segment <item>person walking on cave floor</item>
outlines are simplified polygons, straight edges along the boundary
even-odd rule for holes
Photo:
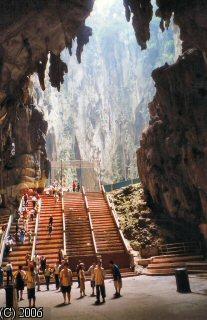
[[[57,261],[55,266],[54,267],[53,271],[55,279],[56,289],[57,290],[58,290],[60,286],[60,282],[59,278],[60,274],[60,266],[59,261]]]
[[[46,286],[47,291],[49,291],[50,280],[51,274],[52,273],[50,267],[49,269],[49,265],[47,265],[44,273],[45,278]]]
[[[46,265],[47,264],[46,257],[45,256],[41,256],[40,261],[41,271],[42,269],[43,275],[45,273]]]
[[[117,297],[121,297],[121,294],[120,294],[122,286],[122,279],[119,267],[111,260],[110,262],[110,266],[112,271],[114,282],[115,291],[116,291],[114,295],[114,297],[119,298]]]
[[[77,265],[76,270],[78,283],[78,287],[76,288],[80,288],[80,280],[79,276],[80,264],[82,263],[80,259],[79,262]]]
[[[23,300],[23,290],[24,290],[26,274],[25,271],[24,271],[22,266],[20,265],[18,269],[19,270],[14,273],[14,277],[16,284],[17,295],[17,299],[21,301]]]
[[[64,304],[66,304],[66,295],[67,293],[68,303],[69,305],[70,303],[71,295],[72,277],[72,272],[68,267],[68,263],[66,262],[65,261],[64,266],[60,273],[60,277],[61,289],[63,296],[64,300]]]
[[[104,284],[105,278],[105,272],[103,267],[102,266],[102,262],[100,261],[98,261],[96,268],[94,270],[95,281],[96,289],[96,300],[95,304],[100,304],[100,295],[102,296],[103,302],[104,303],[105,303],[105,299],[106,295],[105,290],[105,282]]]
[[[33,300],[33,304],[32,307],[35,307],[35,299],[36,301],[35,292],[35,280],[36,278],[34,270],[34,266],[30,265],[29,269],[26,274],[27,290],[28,297],[29,303],[29,308],[31,308],[31,304]]]
[[[93,263],[89,268],[87,272],[87,274],[90,274],[91,278],[91,285],[92,291],[91,295],[92,297],[95,296],[94,289],[95,291],[95,278],[94,271],[96,266],[96,262],[93,262]]]
[[[85,277],[84,264],[82,263],[81,262],[79,272],[80,288],[80,298],[84,297],[85,295],[86,297],[85,290]]]

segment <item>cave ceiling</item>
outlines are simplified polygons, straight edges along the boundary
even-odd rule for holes
[[[50,67],[49,74],[51,85],[60,90],[60,84],[63,83],[63,76],[67,71],[67,67],[60,57],[61,52],[66,46],[71,54],[72,43],[73,39],[77,38],[77,46],[76,55],[79,62],[81,62],[81,55],[84,45],[88,42],[93,30],[85,25],[85,20],[90,14],[93,8],[94,0],[64,0],[58,1],[54,0],[48,1],[38,0],[4,1],[0,1],[0,96],[0,103],[4,102],[7,96],[16,96],[19,89],[23,87],[26,78],[35,72],[37,72],[42,89],[45,89],[44,79],[46,66],[48,58],[48,53],[50,53]],[[157,7],[154,12],[160,19],[160,28],[164,31],[169,25],[171,18],[180,28],[180,36],[183,43],[183,50],[195,47],[199,49],[206,55],[207,49],[207,3],[203,0],[157,0]],[[146,49],[148,40],[150,39],[150,24],[153,14],[153,6],[150,0],[123,0],[126,14],[126,19],[132,23],[137,41],[142,49]]]

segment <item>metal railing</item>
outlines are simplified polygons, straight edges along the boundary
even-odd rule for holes
[[[4,256],[4,252],[7,238],[9,235],[11,226],[13,221],[14,216],[12,213],[9,217],[6,231],[5,232],[2,236],[1,242],[0,253],[0,267],[2,264]],[[22,212],[23,204],[23,198],[22,196],[18,210],[20,212]]]
[[[33,261],[35,253],[36,248],[37,236],[38,232],[39,220],[41,210],[41,206],[42,202],[40,198],[38,201],[38,209],[36,219],[35,225],[34,236],[32,248],[31,259],[31,261]]]
[[[64,194],[62,190],[62,197],[61,201],[62,207],[62,213],[63,229],[63,256],[67,255],[66,254],[66,229],[65,218],[64,203],[64,198],[63,196]]]
[[[158,248],[160,254],[164,254],[179,253],[184,253],[196,252],[200,253],[202,250],[200,242],[190,241],[188,242],[183,242],[167,244],[160,245]]]
[[[87,198],[86,195],[84,187],[82,185],[82,192],[84,200],[85,205],[89,220],[90,228],[92,236],[93,244],[95,253],[97,256],[98,250],[97,252],[97,247],[95,237],[93,228],[93,224],[90,211]]]
[[[101,190],[106,201],[110,212],[112,217],[119,232],[120,237],[123,244],[124,248],[126,252],[130,252],[129,251],[128,245],[123,235],[118,219],[114,206],[113,207],[111,203],[110,203],[106,193],[105,190],[104,186],[102,184],[101,189]]]

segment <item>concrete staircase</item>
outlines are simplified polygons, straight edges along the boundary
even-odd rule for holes
[[[87,268],[95,259],[95,253],[88,214],[86,208],[84,200],[82,193],[70,192],[64,192],[64,209],[65,215],[66,237],[66,253],[69,258],[70,265],[74,271],[79,260],[83,260]]]
[[[152,258],[148,260],[150,261],[146,269],[143,270],[142,274],[147,275],[153,276],[174,275],[175,273],[175,269],[179,268],[186,267],[189,273],[196,273],[207,272],[207,262],[203,262],[203,256],[201,255],[186,255],[176,254],[172,254],[170,255],[165,255],[152,257]]]
[[[37,239],[35,251],[40,256],[44,255],[46,257],[47,263],[50,267],[54,266],[58,259],[58,255],[59,249],[63,249],[63,232],[62,209],[61,199],[56,204],[54,197],[46,195],[41,195],[42,202],[41,209],[39,218],[39,222],[37,235]],[[54,216],[53,217],[53,229],[51,238],[48,232],[48,224],[50,215]]]
[[[96,245],[97,247],[97,254],[102,256],[104,267],[108,267],[110,260],[113,260],[123,268],[129,267],[129,256],[115,221],[111,211],[102,191],[98,192],[87,192],[86,195],[91,216]]]
[[[2,267],[3,265],[3,268],[6,264],[8,260],[12,263],[13,269],[15,271],[17,270],[19,265],[21,265],[25,266],[25,257],[27,253],[31,254],[32,248],[32,244],[30,244],[29,239],[29,238],[26,234],[24,243],[22,244],[19,242],[16,243],[13,247],[12,252],[10,252],[9,256],[3,259]],[[35,218],[33,221],[29,221],[28,224],[28,232],[31,230],[33,234],[35,226]],[[15,229],[15,222],[13,222],[10,229],[10,233],[8,234],[14,235],[16,230]],[[28,212],[33,208],[32,203],[30,199],[28,202]],[[21,218],[19,225],[20,228],[23,227],[23,222]]]

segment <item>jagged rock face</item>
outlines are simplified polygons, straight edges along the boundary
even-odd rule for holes
[[[60,56],[61,51],[66,47],[71,48],[71,43],[73,38],[78,34],[79,43],[77,51],[77,58],[80,60],[81,53],[84,45],[88,42],[91,30],[85,26],[85,20],[92,9],[93,4],[93,0],[78,1],[39,1],[21,0],[23,1],[0,1],[0,17],[1,21],[0,30],[0,99],[1,159],[1,179],[0,192],[4,194],[7,198],[15,196],[20,190],[26,187],[44,187],[44,181],[48,174],[49,165],[46,154],[45,147],[45,137],[47,129],[47,125],[41,112],[36,109],[28,93],[29,84],[28,76],[37,71],[41,87],[45,89],[44,79],[46,66],[48,58],[48,54],[50,51],[50,66],[49,75],[51,85],[55,87],[59,90],[60,85],[63,81],[63,76],[67,71],[66,65],[61,61]]]
[[[88,38],[92,33],[84,32],[85,28],[84,24],[86,18],[92,9],[93,0],[77,1],[53,1],[48,2],[40,1],[24,1],[10,2],[9,4],[4,1],[0,2],[1,11],[0,16],[1,22],[0,33],[1,31],[0,41],[0,75],[1,79],[0,90],[0,103],[7,94],[16,95],[15,89],[24,81],[26,77],[36,71],[38,72],[42,86],[44,88],[44,74],[48,53],[51,52],[51,84],[58,88],[63,78],[63,74],[67,71],[60,60],[60,52],[66,47],[71,46],[72,39],[79,33],[79,42],[78,57],[80,60],[80,53],[84,44],[88,42]],[[59,64],[59,71],[56,70]],[[79,30],[81,28],[81,35]]]
[[[161,212],[169,214],[173,217],[197,224],[207,221],[207,209],[206,194],[207,178],[206,165],[207,161],[206,156],[207,115],[206,111],[207,95],[207,66],[206,62],[207,44],[207,1],[169,1],[161,0],[157,1],[158,9],[156,13],[161,19],[160,27],[163,31],[169,24],[173,12],[174,22],[180,27],[180,37],[182,41],[182,49],[184,53],[173,66],[166,65],[154,71],[152,75],[157,89],[153,102],[149,104],[150,116],[149,127],[143,134],[140,147],[137,153],[138,157],[138,171],[150,203]],[[130,1],[127,2],[131,8]]]
[[[25,89],[23,94],[19,98],[18,102],[10,100],[7,105],[5,116],[3,120],[2,131],[2,153],[1,172],[2,176],[1,185],[1,193],[5,195],[7,203],[13,200],[12,199],[19,195],[20,191],[28,187],[43,188],[44,186],[45,180],[48,176],[49,164],[47,160],[45,146],[45,137],[47,129],[47,124],[43,117],[43,113],[37,110],[33,104],[27,89]]]
[[[48,122],[47,149],[48,158],[54,160],[58,159],[69,160],[77,156],[76,149],[80,150],[80,157],[85,160],[100,162],[102,180],[106,183],[137,177],[136,153],[142,130],[149,120],[147,106],[155,93],[153,80],[150,76],[155,66],[161,66],[166,60],[172,64],[174,60],[174,43],[172,30],[163,34],[159,29],[158,19],[153,19],[151,25],[151,37],[147,51],[141,51],[137,45],[132,28],[125,20],[123,7],[119,0],[115,0],[102,11],[98,4],[94,6],[92,17],[86,21],[94,30],[93,35],[82,56],[82,63],[78,64],[75,57],[70,57],[67,48],[62,52],[61,58],[67,65],[68,73],[64,78],[64,82],[59,91],[49,85],[49,78],[45,79],[46,87],[44,93],[39,87],[37,76],[33,77],[35,102],[43,111]],[[68,171],[68,180],[72,179]]]
[[[207,178],[206,163],[207,159],[206,130],[207,113],[205,109],[207,101],[207,83],[206,66],[201,52],[194,50],[189,50],[178,61],[177,63],[171,66],[167,65],[154,71],[153,78],[156,83],[157,92],[153,101],[149,106],[151,119],[148,129],[142,134],[141,147],[138,151],[138,166],[141,179],[146,189],[157,206],[164,209],[168,213],[173,216],[178,217],[183,217],[187,220],[193,220],[199,222],[206,216],[207,210],[206,196],[207,188]]]

